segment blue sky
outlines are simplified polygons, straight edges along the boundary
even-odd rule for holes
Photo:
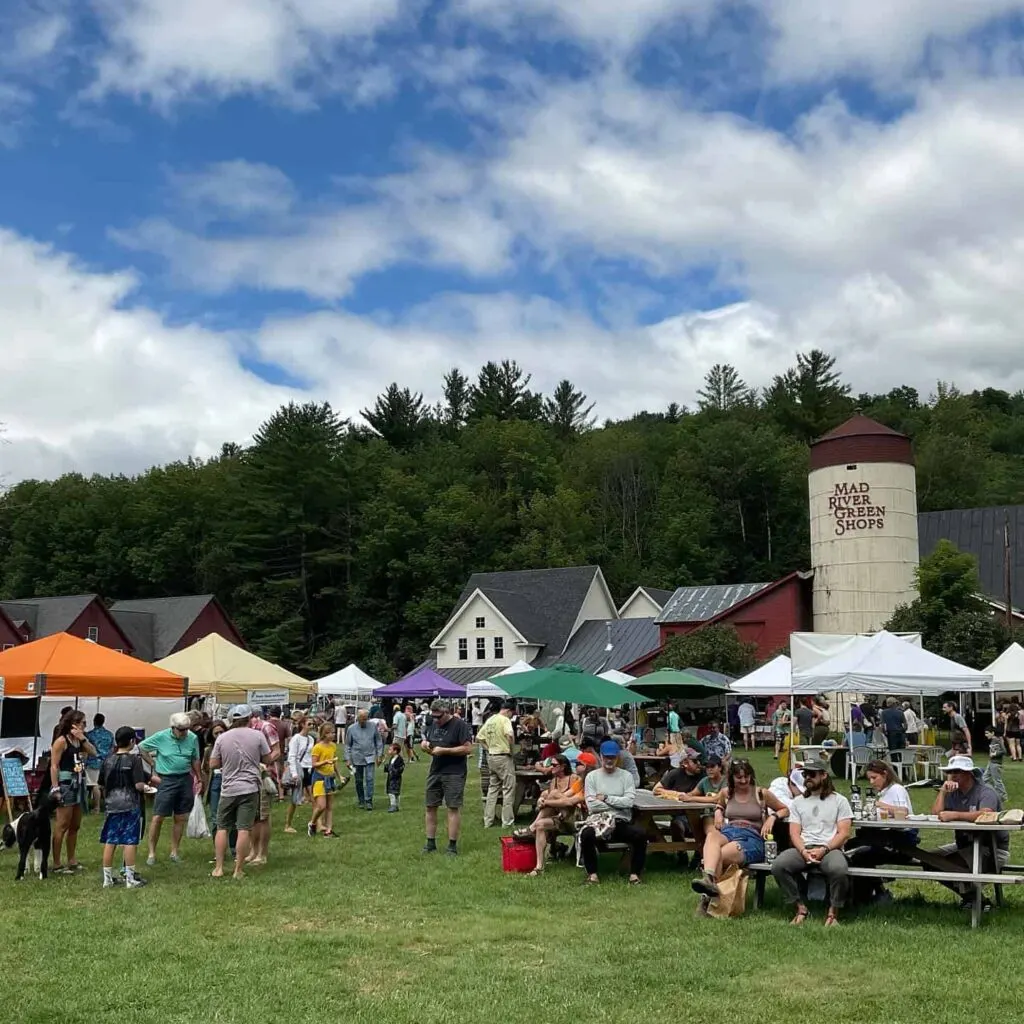
[[[0,467],[9,479],[67,471],[131,471],[242,440],[280,403],[299,396],[327,399],[353,417],[394,379],[437,399],[443,372],[456,364],[472,375],[487,358],[517,358],[546,391],[567,376],[587,391],[603,417],[693,402],[703,373],[717,361],[733,362],[752,385],[762,385],[811,345],[832,350],[855,390],[881,390],[907,381],[927,393],[940,378],[971,386],[1022,387],[1018,298],[1024,259],[1018,183],[1024,160],[1021,3],[1010,0],[760,0],[517,0],[7,0],[0,13],[0,324],[13,367],[0,381],[6,437]]]

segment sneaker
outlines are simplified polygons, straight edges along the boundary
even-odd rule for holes
[[[424,845],[421,852],[424,854],[427,854],[437,852],[437,847],[435,843],[429,843],[429,842]]]
[[[138,876],[134,878],[125,882],[125,884],[127,889],[134,889],[143,887],[148,884],[146,880]]]
[[[387,813],[391,814],[392,813],[396,813],[400,810],[399,809],[398,807],[390,807],[387,812]]]
[[[121,879],[115,878],[104,878],[102,885],[104,889],[112,888],[118,885],[124,884]]]
[[[719,888],[709,876],[705,876],[702,878],[691,881],[691,888],[699,894],[714,898],[719,896]]]
[[[173,863],[178,864],[182,863],[180,853],[172,853],[169,856],[169,860]]]
[[[316,827],[312,821],[307,826],[307,833],[308,837],[312,838],[316,836]]]
[[[155,855],[148,855],[146,861],[147,866],[155,866],[156,862],[156,858]]]
[[[458,856],[458,849],[452,846],[448,846],[445,851],[446,855],[453,857]]]
[[[369,803],[365,805],[365,810],[369,812],[373,810],[373,805]]]

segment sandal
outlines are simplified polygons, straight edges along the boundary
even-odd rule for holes
[[[628,885],[633,886],[638,886],[642,884],[642,880],[638,877],[630,877],[628,880]]]
[[[535,868],[527,874],[527,877],[534,878],[540,877],[543,873],[543,869],[539,869]]]
[[[600,884],[599,880],[596,876],[592,877],[588,876],[584,881],[584,886],[596,886]]]
[[[325,830],[320,833],[321,836],[327,838],[337,838],[337,834],[332,830]]]
[[[796,914],[789,924],[792,926],[802,926],[809,916],[809,910],[803,908],[798,910]]]
[[[533,832],[528,828],[520,828],[513,831],[512,834],[513,838],[520,839],[533,839]]]
[[[840,923],[837,914],[832,910],[830,910],[827,915],[824,924],[825,927],[839,926]]]

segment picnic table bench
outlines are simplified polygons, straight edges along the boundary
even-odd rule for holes
[[[903,819],[867,820],[855,819],[855,825],[862,829],[899,830],[913,829],[954,832],[959,831],[972,833],[972,855],[971,868],[963,870],[939,870],[930,868],[864,867],[849,866],[850,877],[881,878],[958,883],[972,885],[975,895],[971,917],[971,927],[978,927],[982,913],[982,890],[984,885],[994,885],[997,903],[1002,904],[1002,886],[1024,884],[1024,875],[1001,871],[997,866],[994,872],[981,872],[981,844],[987,839],[992,846],[994,859],[995,833],[1002,831],[1022,831],[1024,826],[998,823],[941,822],[929,816]],[[765,863],[748,865],[747,870],[755,875],[755,909],[763,905],[765,884],[772,865]],[[902,851],[913,857],[915,847]]]
[[[711,805],[689,801],[681,801],[659,797],[646,790],[637,790],[633,811],[633,823],[644,830],[648,837],[647,853],[691,853],[703,848],[703,833],[701,815]],[[680,841],[671,835],[668,819],[685,815],[690,825],[691,836]],[[627,844],[620,842],[604,842],[598,845],[605,851],[624,851],[624,865],[630,852]]]

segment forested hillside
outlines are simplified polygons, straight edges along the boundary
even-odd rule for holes
[[[514,363],[489,363],[473,381],[455,369],[444,378],[443,401],[434,407],[396,383],[353,423],[341,418],[326,404],[281,407],[243,448],[227,444],[217,459],[170,464],[133,478],[68,475],[54,481],[16,483],[0,498],[0,589],[6,598],[92,592],[122,599],[214,591],[255,650],[300,671],[321,672],[354,660],[385,679],[419,661],[471,571],[599,563],[619,600],[640,583],[668,588],[688,583],[769,580],[808,564],[807,444],[858,410],[914,438],[921,511],[1024,501],[1024,396],[991,389],[966,395],[941,382],[930,397],[904,387],[883,395],[851,395],[831,357],[811,350],[761,393],[749,389],[732,366],[716,366],[703,381],[698,407],[645,410],[628,421],[597,423],[599,411],[567,380],[550,397],[531,391],[529,374]]]

